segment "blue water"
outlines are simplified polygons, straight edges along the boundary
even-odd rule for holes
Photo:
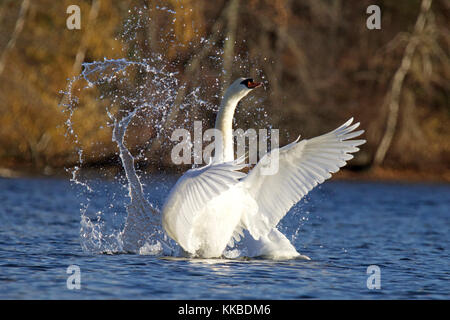
[[[311,257],[312,261],[294,260],[284,261],[254,260],[211,260],[124,254],[97,254],[82,251],[80,243],[80,198],[78,189],[64,179],[27,178],[23,179],[0,179],[0,299],[280,299],[450,299],[450,281],[449,237],[450,223],[450,185],[352,182],[327,182],[294,207],[279,226],[292,239],[300,252]],[[96,185],[99,192],[92,197],[88,211],[104,210],[105,221],[110,218],[111,228],[119,228],[124,219],[125,189],[114,181],[98,180]],[[145,178],[145,190],[151,202],[160,206],[176,178],[172,175]],[[81,289],[67,290],[68,265],[79,265],[81,272]],[[380,289],[367,289],[368,265],[377,265],[380,269]]]

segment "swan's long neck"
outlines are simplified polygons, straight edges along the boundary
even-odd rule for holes
[[[231,94],[226,92],[221,103],[218,115],[217,116],[215,124],[215,129],[221,130],[222,136],[222,161],[225,162],[234,160],[233,134],[232,131],[233,130],[232,125],[233,118],[236,107],[241,97]]]

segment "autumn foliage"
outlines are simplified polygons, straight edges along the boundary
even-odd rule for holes
[[[3,0],[0,7],[0,168],[54,172],[77,163],[76,146],[66,134],[66,117],[61,106],[69,79],[80,73],[82,62],[123,58],[137,61],[159,55],[176,74],[180,82],[180,95],[186,95],[192,88],[201,87],[202,98],[218,105],[223,88],[236,77],[249,75],[265,83],[265,89],[255,93],[261,108],[256,109],[244,103],[235,124],[245,129],[253,126],[259,112],[267,112],[266,125],[280,129],[281,145],[301,135],[306,138],[331,130],[352,116],[363,124],[367,143],[349,166],[355,169],[370,169],[390,117],[389,100],[395,74],[400,66],[409,42],[416,41],[410,65],[405,74],[399,97],[399,108],[392,140],[384,158],[378,165],[386,169],[441,172],[448,177],[450,158],[449,54],[450,36],[448,28],[449,2],[435,0],[424,14],[425,24],[418,34],[413,33],[423,2],[418,0],[376,1],[382,11],[381,30],[370,30],[366,28],[367,8],[374,1],[308,0],[260,0],[238,1],[175,0],[159,1]],[[111,129],[101,127],[107,120],[104,101],[98,98],[99,90],[82,92],[73,122],[86,156],[86,165],[117,165],[117,148],[111,140]],[[129,138],[128,144],[133,152],[144,146],[148,152],[146,159],[148,169],[171,167],[165,147],[150,142],[157,136],[155,129],[136,121],[132,128],[142,136]],[[66,8],[72,4],[79,5],[82,17],[82,30],[68,30],[66,26]],[[215,112],[198,107],[188,116],[210,125],[214,123]],[[134,90],[141,79],[136,77],[126,90]],[[82,89],[81,83],[72,90]]]

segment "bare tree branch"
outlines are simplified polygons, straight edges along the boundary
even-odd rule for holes
[[[15,28],[11,37],[5,49],[0,57],[0,75],[3,73],[7,56],[9,52],[13,49],[20,34],[22,32],[25,21],[26,15],[30,4],[30,0],[23,0],[21,6],[18,18],[15,25]]]
[[[76,75],[80,72],[82,63],[84,61],[88,45],[89,34],[94,23],[97,17],[100,10],[100,4],[101,4],[99,0],[93,0],[89,13],[88,20],[85,31],[82,37],[75,59],[72,69],[72,75]]]
[[[387,102],[389,110],[385,132],[375,154],[373,166],[380,166],[383,162],[390,146],[396,130],[398,119],[400,105],[400,101],[403,83],[406,76],[409,71],[416,49],[425,26],[427,14],[431,6],[432,0],[422,0],[420,12],[416,21],[414,29],[406,47],[400,66],[397,70],[392,81],[391,89],[385,98]]]
[[[223,92],[227,88],[231,80],[233,60],[234,56],[236,33],[237,28],[238,24],[239,8],[239,0],[231,0],[226,13],[227,29],[226,38],[224,46],[223,61],[223,73],[222,84]]]

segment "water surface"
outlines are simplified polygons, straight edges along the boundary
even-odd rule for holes
[[[296,299],[308,298],[319,299],[449,299],[450,280],[449,237],[450,221],[450,185],[358,182],[328,182],[316,189],[292,209],[279,226],[294,242],[300,252],[311,257],[311,261],[298,260],[276,261],[257,259],[196,259],[126,254],[96,254],[84,251],[80,244],[80,199],[76,188],[64,179],[29,178],[25,179],[0,179],[0,299]],[[111,230],[123,226],[126,200],[126,189],[115,181],[99,180],[95,182],[97,192],[90,201],[87,214],[101,210]],[[160,206],[177,177],[160,175],[144,179],[146,193],[150,202]],[[368,265],[378,265],[381,271],[381,290],[367,289],[367,269]],[[81,272],[81,290],[67,290],[68,265],[79,265]]]

